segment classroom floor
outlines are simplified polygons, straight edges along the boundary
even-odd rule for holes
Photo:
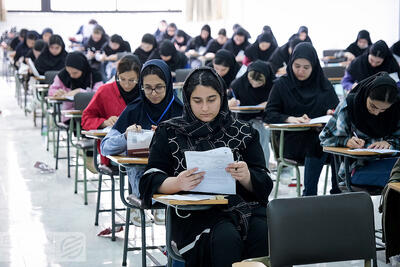
[[[47,174],[41,174],[39,170],[33,167],[36,161],[41,161],[53,167],[55,163],[51,150],[47,152],[45,146],[45,139],[40,133],[40,129],[33,126],[32,114],[25,116],[23,110],[17,106],[13,82],[7,83],[4,78],[0,76],[0,129],[0,160],[1,164],[0,169],[0,267],[10,266],[14,267],[69,266],[121,266],[123,247],[123,231],[118,233],[116,242],[111,242],[110,237],[97,237],[98,233],[110,226],[110,217],[106,214],[100,214],[99,226],[94,226],[95,210],[95,194],[89,194],[89,205],[83,205],[82,184],[77,195],[73,193],[73,178],[67,179],[66,160],[60,160],[59,168],[55,173]],[[154,239],[155,244],[164,244],[165,232],[162,226],[147,227],[147,233],[149,240]],[[141,266],[141,254],[136,252],[128,252],[128,266]],[[280,197],[292,197],[296,195],[295,188],[290,188],[286,185],[281,185],[279,192]],[[311,265],[314,266],[363,266],[362,261],[350,261],[352,262]],[[130,237],[133,246],[140,237],[140,231],[131,226]],[[161,252],[152,250],[151,254],[162,264],[166,264],[166,259]],[[384,263],[384,253],[378,252],[379,266],[391,266]],[[376,226],[380,225],[380,215],[376,211]],[[103,198],[107,207],[109,195],[104,192]],[[375,197],[374,202],[376,206],[380,199]],[[320,183],[320,193],[324,184]],[[123,220],[117,216],[118,221]]]

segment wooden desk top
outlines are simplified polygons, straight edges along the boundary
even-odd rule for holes
[[[146,165],[148,162],[148,158],[143,158],[124,156],[107,156],[110,160],[118,164],[129,164],[142,165]]]
[[[370,156],[387,155],[391,155],[394,153],[381,153],[365,151],[353,151],[352,149],[344,147],[323,147],[323,151],[326,152],[335,153],[344,155],[361,156]]]
[[[80,110],[63,110],[60,112],[64,115],[82,115],[82,111]]]
[[[179,89],[183,87],[184,82],[176,82],[174,83],[173,84],[173,88],[175,89]]]
[[[268,127],[271,129],[277,129],[281,130],[288,129],[299,129],[306,128],[319,127],[323,127],[324,125],[320,123],[315,123],[317,124],[289,124],[285,125],[281,124],[264,124],[264,126]]]
[[[237,110],[238,111],[262,111],[266,108],[265,107],[264,105],[258,105],[256,106],[242,106],[230,107],[230,110],[233,111]]]
[[[97,139],[101,137],[105,137],[107,134],[106,132],[102,132],[98,130],[91,130],[89,131],[82,131],[81,133],[88,137],[89,138],[93,138]]]
[[[342,79],[342,77],[331,77],[327,79],[330,81],[333,82],[340,82]]]
[[[153,194],[153,199],[163,204],[168,205],[224,205],[228,204],[228,199],[213,199],[207,200],[193,201],[173,200],[163,199],[159,199],[160,196],[165,196],[162,194],[155,194],[154,196]]]
[[[56,102],[68,101],[72,101],[74,100],[69,98],[62,96],[64,97],[57,97],[51,96],[47,96],[46,99],[47,100],[50,102],[53,102],[51,101]]]
[[[394,190],[400,193],[400,182],[396,182],[398,183],[389,183],[388,186],[389,188]]]

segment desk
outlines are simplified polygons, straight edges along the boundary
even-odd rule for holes
[[[224,205],[228,204],[228,199],[212,199],[208,200],[192,201],[177,200],[165,199],[161,199],[158,197],[164,196],[166,195],[161,194],[155,194],[152,199],[163,204],[167,206],[178,206],[185,205],[183,206],[191,205],[195,206],[198,205]]]
[[[82,131],[81,133],[87,137],[89,138],[96,139],[100,139],[100,140],[106,136],[107,134],[107,132],[96,130],[91,130],[87,131]]]
[[[272,124],[264,124],[272,131],[280,131],[280,137],[279,146],[276,143],[273,137],[271,139],[272,144],[272,148],[279,147],[279,150],[277,161],[278,162],[277,171],[277,175],[275,191],[274,198],[277,198],[279,184],[281,171],[284,166],[290,167],[294,167],[296,170],[296,177],[297,187],[296,185],[297,192],[297,196],[301,196],[300,188],[301,184],[300,182],[300,178],[299,163],[288,159],[284,158],[284,131],[293,132],[307,131],[314,127],[322,127],[322,124],[289,124],[285,125],[279,124],[280,125]],[[326,187],[327,179],[326,177],[325,182],[324,194],[326,191]]]
[[[265,105],[258,105],[256,106],[242,106],[230,107],[231,112],[236,113],[248,114],[251,113],[259,113],[265,110]]]
[[[345,166],[345,183],[346,187],[350,192],[354,190],[351,185],[351,179],[350,166],[349,159],[351,158],[359,160],[369,160],[377,158],[393,157],[393,153],[387,153],[383,154],[374,152],[353,151],[349,148],[341,147],[323,147],[323,151],[327,153],[333,154],[335,157],[336,174],[338,172],[340,165],[341,159],[343,159]]]

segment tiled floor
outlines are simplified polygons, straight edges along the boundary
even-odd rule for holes
[[[119,233],[116,241],[112,243],[109,237],[97,237],[98,232],[110,226],[110,220],[108,215],[104,214],[100,215],[100,226],[94,226],[95,204],[95,195],[91,194],[89,198],[89,205],[83,205],[82,188],[76,196],[73,192],[73,179],[68,179],[66,175],[66,162],[61,160],[59,170],[51,174],[42,174],[34,167],[35,161],[42,161],[53,167],[55,162],[51,153],[45,150],[45,139],[40,134],[40,129],[33,127],[32,114],[25,117],[24,112],[17,106],[12,83],[7,84],[4,78],[0,78],[0,109],[2,113],[0,117],[0,223],[0,267],[7,266],[17,267],[24,266],[29,267],[52,266],[121,266],[122,258],[123,231]],[[149,239],[153,236],[157,245],[164,243],[164,231],[163,227],[158,226],[153,228],[146,228]],[[141,258],[139,253],[129,252],[128,257],[128,266],[141,266]],[[280,189],[280,197],[288,197],[295,196],[295,189],[282,185]],[[343,263],[321,264],[313,266],[363,266],[361,261]],[[159,252],[151,252],[161,263],[165,264],[167,259]],[[131,230],[130,239],[139,241],[140,231]],[[390,266],[383,263],[383,254],[379,253],[379,266]],[[109,199],[109,194],[104,194],[103,199]],[[381,224],[378,213],[376,223]],[[379,202],[375,197],[374,202]]]

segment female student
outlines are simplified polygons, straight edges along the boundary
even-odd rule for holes
[[[233,92],[233,97],[229,102],[230,107],[239,105],[245,106],[266,105],[273,83],[275,76],[271,69],[270,65],[264,61],[256,60],[250,64],[245,74],[231,83],[231,87]],[[268,129],[265,128],[262,120],[263,112],[258,113],[246,114],[239,114],[237,118],[250,122],[255,129],[259,132],[261,145],[263,149],[266,163],[267,165],[269,162],[269,138],[270,134]]]
[[[326,146],[332,146],[356,148],[389,149],[400,149],[400,104],[396,82],[385,72],[380,72],[360,82],[338,106],[332,118],[325,127],[320,135],[321,145]],[[353,175],[352,180],[352,184],[371,185],[384,187],[388,179],[395,160],[380,160],[367,162],[363,161],[358,161],[351,165]],[[342,167],[339,172],[340,176],[344,177],[344,170]]]
[[[186,68],[188,60],[186,56],[181,52],[176,50],[176,49],[172,42],[168,40],[165,40],[161,42],[159,49],[154,51],[149,57],[149,59],[161,59],[166,62],[172,72],[176,72],[176,69],[181,69]]]
[[[190,211],[190,216],[183,212],[184,218],[173,215],[171,237],[180,253],[185,260],[187,266],[232,266],[232,264],[245,258],[264,256],[268,253],[266,214],[265,207],[272,188],[272,183],[268,171],[265,167],[265,162],[259,140],[258,132],[247,123],[234,119],[228,108],[225,84],[213,69],[207,67],[203,67],[193,71],[187,78],[183,87],[184,111],[182,117],[172,119],[161,124],[156,130],[150,149],[149,163],[143,176],[140,181],[140,188],[141,198],[150,205],[153,194],[159,193],[172,194],[188,191],[196,187],[204,178],[204,172],[197,172],[197,168],[187,170],[184,151],[204,151],[221,147],[226,147],[230,148],[237,162],[224,166],[226,172],[230,173],[236,181],[236,194],[229,196],[228,208],[216,206],[208,210],[200,211]]]
[[[91,68],[87,59],[83,53],[79,52],[72,52],[67,55],[65,64],[65,68],[61,70],[55,78],[53,83],[49,89],[49,96],[73,96],[80,92],[95,91],[103,84],[101,74],[97,71]],[[64,102],[62,108],[64,110],[69,109],[73,109],[73,102]],[[64,123],[67,119],[63,118]]]
[[[289,39],[289,41],[295,38],[298,38],[303,41],[307,42],[312,43],[312,42],[308,34],[308,27],[304,26],[300,26],[298,31],[297,33],[292,35]]]
[[[140,46],[134,51],[134,53],[139,59],[142,65],[146,62],[150,55],[157,47],[157,42],[155,37],[151,34],[147,33],[148,34],[143,35]]]
[[[238,72],[240,68],[239,64],[236,62],[235,57],[230,51],[224,49],[220,49],[215,55],[215,57],[212,63],[212,66],[216,71],[223,79],[228,89],[229,87],[230,89],[231,82],[235,79]]]
[[[177,25],[174,23],[169,23],[166,30],[163,35],[161,41],[166,40],[166,39],[171,41],[175,36],[176,34],[177,29]]]
[[[23,42],[19,43],[16,48],[16,52],[14,58],[14,65],[19,67],[19,64],[20,58],[25,58],[30,50],[33,48],[36,40],[39,39],[39,34],[35,31],[28,31],[25,37]]]
[[[188,50],[189,54],[191,50],[193,50],[198,54],[203,54],[207,46],[208,42],[212,39],[211,34],[211,29],[209,25],[207,24],[201,28],[201,32],[200,35],[197,36],[191,40],[190,40],[186,49],[187,52]]]
[[[353,60],[357,57],[363,54],[372,43],[371,41],[369,32],[365,30],[362,30],[358,33],[356,41],[352,43],[346,48],[345,56],[349,62]]]
[[[173,43],[176,49],[181,52],[185,52],[187,48],[187,46],[190,40],[192,39],[190,35],[188,35],[185,31],[181,30],[177,30],[175,37],[172,40]]]
[[[89,39],[84,43],[84,47],[86,54],[92,68],[99,69],[100,67],[100,61],[96,59],[96,55],[98,55],[97,57],[99,57],[103,47],[108,41],[108,36],[106,35],[103,27],[97,24],[94,28],[92,33]]]
[[[268,61],[270,64],[274,73],[275,73],[281,68],[285,65],[284,64],[288,65],[290,57],[296,45],[302,42],[304,42],[298,38],[294,38],[282,46],[276,49],[275,50],[271,56]]]
[[[233,53],[236,58],[237,63],[238,62],[242,62],[244,58],[244,52],[246,49],[250,44],[248,41],[248,38],[246,32],[243,28],[239,28],[234,34],[231,39],[230,39],[224,44],[223,49],[229,50],[229,51]]]
[[[137,56],[133,55],[126,55],[119,62],[117,68],[116,81],[102,85],[95,94],[87,107],[83,112],[82,117],[82,128],[86,130],[101,129],[113,126],[122,112],[128,104],[132,102],[139,97],[139,77],[141,66],[141,64]],[[101,156],[101,164],[109,165],[109,160],[105,157]]]
[[[26,55],[26,59],[29,58],[35,63],[36,61],[39,57],[42,52],[47,46],[46,42],[45,42],[41,39],[37,39],[35,42],[34,46]]]
[[[389,73],[396,73],[400,76],[400,68],[388,47],[385,41],[379,40],[370,47],[368,52],[360,56],[353,60],[346,71],[341,83],[344,89],[350,90],[356,86],[358,82],[365,79],[370,76],[382,71],[385,71]]]
[[[278,44],[276,39],[274,35],[270,26],[269,25],[265,25],[264,27],[263,25],[262,34],[267,33],[271,34],[272,35],[273,43],[277,48],[278,46]]]
[[[137,100],[129,104],[122,113],[113,127],[101,143],[101,151],[102,155],[116,155],[127,151],[127,144],[126,137],[128,131],[139,131],[142,129],[150,130],[157,126],[163,121],[174,117],[181,116],[182,112],[182,104],[174,94],[173,90],[171,72],[165,62],[161,60],[149,60],[143,67],[140,76],[141,85],[140,96]],[[128,168],[128,176],[134,194],[139,196],[139,179],[143,172],[143,168]],[[140,216],[138,212],[132,220],[140,224]]]
[[[324,75],[315,49],[311,43],[303,42],[296,46],[291,56],[287,69],[287,74],[276,80],[269,97],[265,111],[264,120],[267,123],[306,123],[312,118],[323,116],[332,113],[339,101],[337,96],[331,84]],[[291,132],[285,133],[284,148],[284,157],[290,159],[305,163],[304,181],[305,185],[303,195],[316,195],[319,176],[327,157],[319,143],[318,135],[318,131],[306,131],[308,132],[293,133]],[[331,193],[335,193],[339,191],[334,173],[332,171],[332,188]]]
[[[113,34],[110,39],[109,42],[105,43],[102,49],[103,54],[97,59],[102,62],[101,65],[100,70],[103,77],[103,81],[107,81],[115,75],[116,71],[116,66],[115,62],[118,60],[118,53],[131,52],[131,48],[129,42],[125,41],[119,34]]]
[[[395,42],[393,45],[392,45],[390,49],[393,55],[399,64],[400,64],[400,41]]]
[[[259,60],[268,61],[271,56],[277,47],[274,43],[273,40],[273,36],[269,33],[263,33],[257,37],[257,40],[253,44],[246,48],[245,53],[244,51],[245,56],[243,62],[243,64],[247,66],[252,62],[259,59]]]
[[[43,30],[41,35],[41,39],[47,43],[48,44],[50,40],[50,38],[53,34],[53,30],[50,28],[46,28],[44,29]]]
[[[217,38],[215,39],[210,40],[207,45],[206,50],[204,53],[206,59],[211,60],[214,58],[216,52],[218,52],[223,46],[226,42],[227,41],[226,30],[223,28],[219,30]]]
[[[35,62],[35,67],[42,76],[46,71],[57,70],[62,70],[65,66],[65,61],[67,56],[67,52],[65,50],[65,45],[61,37],[62,36],[56,35],[51,35],[48,45],[42,52],[38,58]]]

